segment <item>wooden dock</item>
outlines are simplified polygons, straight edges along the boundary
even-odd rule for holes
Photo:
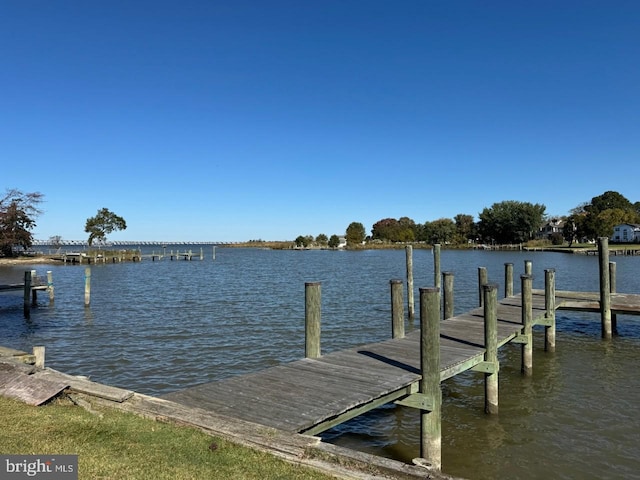
[[[36,270],[28,270],[30,271],[25,271],[23,283],[13,284],[4,284],[0,285],[0,292],[22,291],[23,293],[24,314],[27,319],[30,315],[30,307],[37,304],[37,291],[44,291],[48,292],[50,302],[54,302],[54,288],[51,270],[47,272],[47,280],[45,284],[36,274]]]
[[[601,291],[592,293],[555,291],[555,271],[545,270],[545,290],[531,290],[530,262],[525,262],[526,273],[522,277],[522,293],[497,301],[497,286],[486,284],[486,279],[481,278],[480,290],[484,292],[484,305],[460,315],[440,320],[440,288],[421,289],[420,328],[396,338],[322,355],[318,351],[304,359],[253,373],[204,384],[164,395],[167,400],[289,432],[317,434],[384,404],[393,402],[420,409],[422,414],[421,456],[429,461],[434,469],[441,469],[440,406],[442,400],[440,382],[471,369],[485,375],[485,412],[498,413],[498,370],[497,349],[511,342],[522,346],[522,371],[525,376],[532,374],[533,326],[540,325],[545,328],[545,349],[555,351],[555,313],[557,309],[596,312],[601,312],[603,339],[611,338],[611,324],[617,314],[640,315],[640,295],[615,293],[615,276],[610,276],[608,257],[606,249],[601,256]],[[432,306],[423,308],[423,293]],[[505,264],[508,274],[512,273],[512,264]],[[392,284],[392,319],[394,305]],[[443,304],[447,303],[445,286]],[[307,345],[307,352],[317,350]],[[437,373],[430,366],[437,365]]]
[[[291,432],[316,434],[379,406],[401,399],[418,390],[417,385],[421,377],[420,364],[420,331],[416,330],[401,338],[393,339],[327,354],[315,359],[307,358],[254,373],[205,384],[168,394],[164,398],[186,405],[196,407]],[[477,308],[463,314],[442,321],[440,327],[440,381],[445,380],[479,365],[484,361],[484,308]],[[517,339],[522,331],[522,296],[516,295],[498,301],[498,347]],[[558,291],[556,297],[556,309],[600,312],[599,294]],[[640,315],[640,295],[614,294],[612,298],[612,309],[615,313]],[[534,325],[547,325],[544,291],[532,291]]]
[[[194,406],[291,432],[316,434],[379,406],[402,398],[417,391],[417,384],[421,377],[420,362],[420,331],[416,330],[403,337],[327,354],[315,359],[308,358],[254,373],[194,387],[163,396],[164,398],[190,406]],[[480,364],[484,359],[484,333],[483,308],[479,308],[441,322],[440,340],[441,363],[440,380],[445,380]],[[498,306],[498,344],[503,345],[514,339],[522,329],[520,295],[504,299]],[[545,314],[544,295],[535,295],[536,319],[542,319]]]

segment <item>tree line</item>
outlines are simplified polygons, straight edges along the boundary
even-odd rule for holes
[[[369,236],[362,222],[352,222],[347,226],[344,236],[347,246],[358,246],[366,242],[377,243],[408,243],[417,242],[461,245],[470,243],[509,244],[524,243],[535,238],[542,227],[550,218],[546,213],[546,205],[512,200],[506,200],[485,208],[479,213],[477,223],[472,215],[460,213],[453,218],[442,218],[420,224],[407,217],[381,219],[373,224]],[[561,231],[554,233],[551,239],[554,243],[569,243],[589,241],[601,236],[611,237],[615,225],[626,223],[640,224],[640,200],[633,203],[618,192],[608,191],[570,210],[569,215],[556,219],[562,226]],[[16,189],[7,189],[0,201],[0,256],[11,256],[31,248],[33,241],[32,231],[36,226],[36,218],[42,214],[41,204],[44,198],[41,192],[26,193]],[[106,242],[106,236],[114,231],[127,229],[126,220],[105,208],[101,208],[94,217],[87,218],[85,225],[89,245]],[[320,234],[315,237],[311,235],[299,235],[294,242],[298,247],[314,246],[336,248],[341,244],[341,238],[337,235]]]
[[[601,236],[611,237],[615,225],[625,223],[640,224],[640,201],[633,203],[616,191],[608,191],[577,206],[566,216],[552,218],[546,215],[546,205],[512,200],[498,202],[480,211],[477,223],[473,215],[460,213],[453,218],[442,218],[420,224],[408,217],[392,218],[384,218],[374,223],[369,235],[361,222],[352,222],[347,228],[345,234],[347,246],[356,246],[365,243],[405,243],[420,242],[431,244],[459,245],[472,243],[495,244],[519,244],[534,240],[546,222],[553,220],[562,227],[560,231],[551,234],[549,240],[556,244],[592,241]],[[311,235],[295,240],[306,238],[306,243],[299,244],[305,246],[315,244]]]

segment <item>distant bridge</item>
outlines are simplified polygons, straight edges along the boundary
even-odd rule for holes
[[[98,247],[140,246],[157,246],[180,245],[230,245],[244,243],[242,242],[226,242],[204,241],[128,241],[109,241],[105,243],[94,243],[93,246]],[[48,246],[52,247],[63,246],[71,246],[88,247],[88,240],[61,240],[57,242],[53,242],[50,240],[34,240],[32,246]]]

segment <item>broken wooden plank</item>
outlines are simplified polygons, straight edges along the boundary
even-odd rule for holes
[[[56,396],[66,388],[69,387],[67,383],[59,379],[48,379],[38,378],[33,375],[28,375],[15,370],[13,371],[0,371],[0,395],[20,400],[28,404],[36,406],[41,404]]]
[[[123,402],[133,395],[133,391],[101,384],[87,379],[62,373],[46,367],[45,369],[34,374],[35,377],[41,378],[52,379],[66,382],[72,391],[83,393],[116,402]]]

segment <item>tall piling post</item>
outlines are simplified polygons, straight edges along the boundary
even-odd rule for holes
[[[533,372],[533,338],[532,334],[533,320],[532,297],[532,275],[521,275],[522,320],[523,325],[521,335],[524,339],[522,346],[522,356],[521,371],[526,376],[531,376]]]
[[[504,296],[507,297],[513,296],[513,263],[505,263],[505,273],[504,292]]]
[[[47,271],[47,289],[49,296],[50,303],[53,303],[55,299],[54,288],[53,280],[52,271]]]
[[[390,280],[391,302],[392,338],[403,338],[405,335],[403,299],[403,281],[398,279]]]
[[[440,380],[440,316],[439,293],[437,288],[420,288],[420,312],[421,334],[420,338],[421,352],[421,379],[419,383],[419,392],[431,400],[432,406],[432,411],[421,410],[421,436],[420,455],[431,464],[432,468],[441,471],[442,461],[441,414],[442,394]]]
[[[498,414],[499,396],[498,371],[499,369],[498,356],[497,327],[497,294],[498,286],[494,284],[488,285],[483,285],[484,303],[484,333],[485,349],[484,360],[487,367],[485,374],[484,384],[485,390],[485,413],[490,414]]]
[[[483,286],[488,283],[488,275],[486,267],[478,267],[478,302],[480,307],[482,307],[484,302]]]
[[[442,288],[441,265],[441,244],[433,244],[433,251],[434,273],[434,287],[438,289],[439,295],[442,298]],[[440,298],[439,299],[439,308],[441,308],[442,303]]]
[[[600,288],[600,301],[601,323],[602,339],[612,339],[611,298],[609,270],[609,258],[608,237],[598,237],[599,268]]]
[[[25,271],[24,276],[24,285],[23,308],[23,313],[25,318],[28,319],[30,318],[31,296],[32,271]]]
[[[408,314],[410,321],[415,317],[414,300],[414,292],[413,269],[413,249],[411,245],[407,245],[405,248],[406,256],[406,266],[407,288],[407,294]]]
[[[90,303],[91,289],[91,270],[90,266],[85,268],[84,281],[84,305],[85,307],[89,307]]]
[[[610,293],[613,294],[617,293],[617,267],[616,262],[609,262],[609,273],[610,289]],[[613,335],[618,335],[617,324],[617,314],[611,312],[611,326]]]
[[[442,272],[443,282],[443,318],[446,319],[450,318],[454,316],[454,272]]]
[[[545,351],[551,352],[555,351],[556,345],[556,316],[555,312],[556,308],[555,297],[555,269],[545,269],[545,317],[548,323],[545,327]]]
[[[530,260],[525,260],[524,263],[524,274],[529,276],[533,275],[532,270],[533,272],[532,261]]]
[[[319,358],[321,354],[321,284],[320,282],[307,282],[305,285],[305,358]]]

